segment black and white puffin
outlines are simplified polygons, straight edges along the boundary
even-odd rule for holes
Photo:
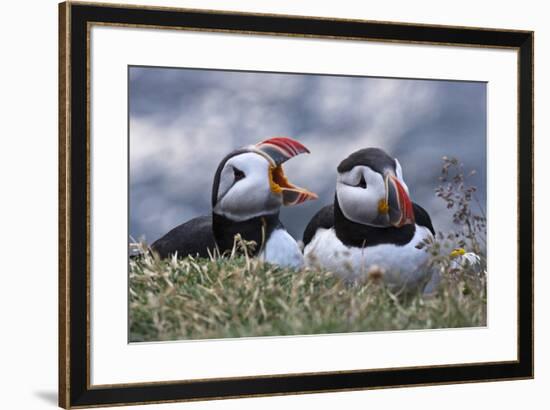
[[[197,217],[176,227],[152,244],[150,248],[164,258],[171,255],[208,257],[216,248],[222,253],[233,248],[235,234],[240,234],[244,240],[256,242],[256,247],[253,254],[270,263],[296,268],[303,267],[303,256],[295,240],[284,228],[279,219],[279,212],[281,205],[295,205],[310,199],[317,199],[316,195],[289,182],[284,173],[282,164],[290,158],[303,153],[309,153],[308,149],[299,142],[287,137],[274,137],[254,145],[235,150],[226,156],[219,165],[215,174],[212,191],[212,211],[211,215]]]
[[[347,281],[356,281],[366,277],[372,272],[382,276],[388,285],[402,289],[410,289],[423,286],[429,279],[431,274],[427,268],[429,254],[425,250],[415,247],[425,238],[433,237],[434,231],[429,215],[424,209],[410,200],[408,187],[404,181],[401,166],[398,161],[379,148],[366,148],[353,153],[339,164],[334,203],[321,209],[311,220],[306,228],[303,236],[305,261],[308,266],[326,269],[337,274]]]

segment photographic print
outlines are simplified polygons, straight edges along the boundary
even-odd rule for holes
[[[533,328],[533,31],[515,30],[156,7],[65,2],[59,6],[59,403],[63,408],[268,396],[533,378]]]
[[[486,82],[240,71],[168,67],[128,66],[129,137],[129,342],[136,342],[437,329],[486,326],[487,279],[486,214],[487,99]]]

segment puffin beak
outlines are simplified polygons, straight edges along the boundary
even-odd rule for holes
[[[387,174],[385,179],[386,191],[386,205],[385,209],[388,214],[390,223],[395,227],[401,227],[407,224],[411,224],[415,222],[414,212],[412,203],[406,190],[397,178],[391,174]],[[383,207],[379,206],[379,211]]]
[[[270,163],[269,178],[271,191],[282,195],[283,205],[295,205],[310,200],[316,199],[319,197],[314,193],[290,183],[283,171],[282,164],[293,157],[303,153],[309,153],[309,150],[299,142],[287,137],[274,137],[261,142],[254,146],[254,150],[267,159]]]

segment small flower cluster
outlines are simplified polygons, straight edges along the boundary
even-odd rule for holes
[[[448,233],[437,232],[435,237],[424,241],[417,246],[420,249],[424,249],[431,254],[430,268],[440,277],[442,281],[451,282],[460,292],[475,287],[484,292],[486,281],[486,244],[487,222],[484,210],[476,196],[476,187],[467,183],[467,179],[476,174],[475,170],[466,173],[463,164],[456,158],[442,157],[443,162],[439,186],[435,189],[436,196],[442,199],[447,207],[452,213],[452,218],[456,228]]]
[[[463,164],[456,158],[444,156],[441,174],[439,178],[440,184],[435,190],[436,196],[442,199],[446,204],[447,209],[453,211],[453,221],[457,226],[457,230],[453,233],[458,242],[459,247],[465,248],[469,248],[479,255],[485,251],[486,243],[486,234],[487,222],[484,210],[476,195],[476,187],[467,183],[467,179],[476,174],[475,170],[466,173]],[[477,204],[477,213],[472,206],[472,201]]]

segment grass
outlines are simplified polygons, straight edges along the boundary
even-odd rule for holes
[[[244,256],[225,258],[195,259],[191,258],[161,260],[149,254],[130,261],[130,338],[132,342],[284,335],[295,335],[418,329],[448,328],[486,326],[486,296],[485,275],[473,274],[463,270],[445,274],[436,292],[428,297],[420,294],[404,296],[393,294],[378,277],[356,285],[346,284],[329,272],[309,270],[295,271],[278,267]]]

